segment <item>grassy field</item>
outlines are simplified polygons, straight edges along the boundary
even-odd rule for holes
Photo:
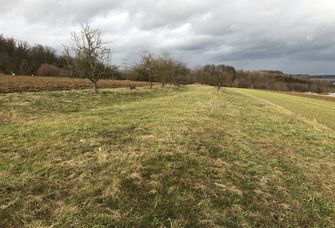
[[[18,226],[91,227],[95,226],[138,227],[205,227],[222,226],[305,227],[314,226],[335,227],[335,152],[334,109],[335,103],[276,93],[237,89],[226,89],[219,92],[213,87],[196,85],[178,88],[141,88],[135,91],[123,89],[106,89],[97,94],[89,90],[74,91],[1,94],[0,100],[0,226]]]
[[[18,92],[37,91],[55,91],[60,90],[83,89],[92,88],[91,82],[87,79],[80,78],[58,77],[27,76],[16,76],[0,75],[0,93]],[[149,86],[149,82],[134,81],[124,80],[115,80],[108,79],[104,80],[99,80],[97,84],[99,88],[108,88],[129,87],[130,85],[134,85],[138,87]]]
[[[335,102],[335,96],[316,94],[301,93],[293,92],[288,92],[290,93],[286,93],[288,94],[296,96],[304,97],[308,97],[311,98],[324,100],[329,101]]]
[[[330,100],[326,100],[322,97],[317,96],[312,98],[308,97],[297,96],[296,94],[290,94],[278,93],[266,91],[259,90],[237,89],[241,93],[251,95],[268,101],[272,103],[280,106],[294,113],[298,114],[303,117],[312,122],[321,124],[334,130],[335,130],[335,104]],[[334,97],[328,97],[332,99]]]

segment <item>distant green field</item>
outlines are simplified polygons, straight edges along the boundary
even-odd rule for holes
[[[271,102],[293,112],[310,120],[315,121],[335,130],[335,106],[334,102],[330,101],[326,101],[321,99],[315,99],[304,97],[294,96],[287,94],[265,91],[260,90],[238,89],[234,90],[244,94],[252,95],[257,97]]]
[[[270,92],[238,89],[225,89],[218,92],[214,87],[195,85],[178,88],[142,88],[135,91],[124,89],[107,89],[95,94],[91,90],[0,94],[0,227],[28,226],[33,227],[53,226],[58,227],[206,227],[238,227],[335,227],[335,156],[334,103]]]

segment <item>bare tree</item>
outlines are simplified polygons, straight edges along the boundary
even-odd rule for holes
[[[222,64],[215,66],[215,68],[216,84],[218,88],[219,91],[221,87],[226,86],[233,86],[233,84],[236,78],[236,72],[234,67]]]
[[[146,81],[150,81],[152,87],[153,81],[157,81],[161,82],[163,88],[168,83],[172,83],[175,85],[186,84],[187,78],[190,72],[190,71],[183,62],[177,60],[171,57],[169,54],[165,53],[161,55],[155,55],[150,52],[145,52],[141,57],[141,63],[134,65],[134,69],[138,74],[140,80]]]
[[[170,82],[173,76],[174,71],[173,66],[173,59],[166,53],[162,54],[164,55],[159,56],[156,62],[155,61],[155,66],[154,68],[157,76],[162,85],[162,87],[165,87],[166,84]]]
[[[227,82],[227,78],[229,77],[229,73],[227,72],[227,68],[224,64],[216,66],[216,70],[217,86],[219,91],[221,87],[223,87],[225,82]]]
[[[153,70],[154,72],[154,58],[152,53],[148,52],[148,53],[142,56],[142,60],[144,64],[144,66],[145,66],[148,73],[148,79],[150,82],[150,88],[154,87],[153,86],[153,81],[155,80],[154,77]]]
[[[139,74],[139,79],[145,81],[149,81],[150,83],[150,88],[154,87],[153,86],[153,82],[155,81],[155,75],[154,75],[156,63],[157,61],[154,56],[151,52],[145,52],[141,57],[141,62],[138,64],[134,66],[134,70]]]
[[[173,69],[172,82],[177,86],[183,85],[187,84],[189,80],[188,78],[190,74],[190,70],[183,62],[176,60],[174,60],[173,63]]]
[[[65,48],[65,55],[70,57],[70,53],[75,54],[71,61],[73,70],[79,75],[88,79],[92,82],[92,86],[95,92],[97,92],[97,83],[100,79],[105,78],[107,73],[111,67],[110,61],[111,59],[111,52],[110,48],[106,47],[106,42],[103,41],[101,37],[101,30],[92,28],[89,24],[84,24],[86,25],[82,25],[80,33],[72,32],[71,35],[71,46],[69,51],[69,48]]]

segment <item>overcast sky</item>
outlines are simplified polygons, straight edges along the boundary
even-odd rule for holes
[[[147,50],[155,52],[168,52],[191,66],[209,63],[222,63],[234,65],[237,69],[273,69],[280,70],[290,73],[335,74],[335,0],[329,0],[116,0],[0,0],[0,33],[21,40],[25,40],[33,44],[39,43],[53,47],[60,52],[63,44],[68,44],[69,32],[73,30],[78,30],[81,23],[87,22],[102,30],[104,39],[111,42],[114,63],[120,65],[126,63],[131,65],[135,62],[140,54]]]

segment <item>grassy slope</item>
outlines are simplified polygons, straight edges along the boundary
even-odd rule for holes
[[[214,87],[192,86],[179,89],[156,89],[152,91],[143,89],[133,93],[122,90],[105,90],[97,95],[89,91],[50,92],[0,95],[0,102],[0,225],[21,225],[90,226],[94,225],[141,226],[204,226],[223,225],[280,226],[335,225],[335,131],[309,122],[286,110],[256,97],[243,94],[242,90],[228,89],[218,93]]]
[[[335,130],[335,105],[332,101],[328,101],[320,99],[310,98],[305,97],[293,96],[289,94],[279,93],[259,90],[237,89],[234,91],[238,91],[241,93],[255,96],[266,100],[278,105],[315,122],[317,122]]]
[[[315,99],[319,99],[329,101],[335,102],[335,96],[326,95],[316,94],[301,93],[293,92],[282,92],[290,95],[291,95],[303,97],[306,97]]]

